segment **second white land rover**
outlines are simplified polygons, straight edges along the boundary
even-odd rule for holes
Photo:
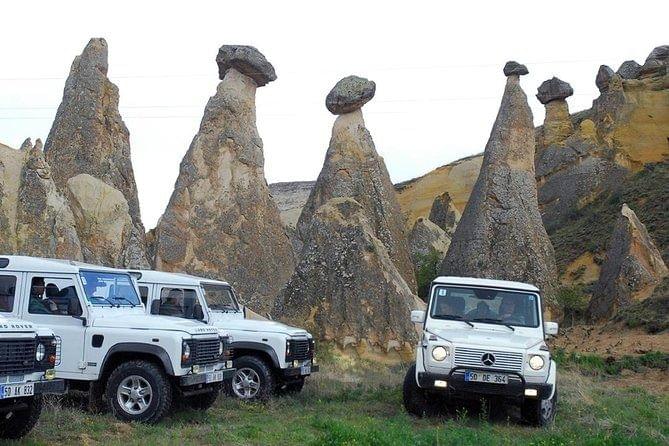
[[[149,312],[155,315],[168,315],[203,321],[209,326],[218,327],[228,332],[233,339],[232,345],[233,365],[236,369],[230,382],[226,384],[228,394],[244,400],[267,399],[277,391],[300,392],[307,377],[320,369],[314,362],[315,343],[311,335],[305,330],[269,320],[253,320],[246,317],[246,310],[237,300],[234,290],[228,283],[189,275],[146,270],[132,270],[131,274],[136,278],[141,295]]]
[[[417,347],[416,362],[406,374],[403,391],[404,407],[413,415],[422,416],[435,410],[437,405],[455,399],[494,399],[520,405],[523,418],[533,424],[543,426],[553,422],[557,404],[556,365],[545,342],[546,335],[557,335],[557,323],[543,321],[541,294],[535,286],[518,282],[456,277],[438,277],[432,283],[427,311],[412,311],[411,318],[412,322],[422,324],[422,337]]]
[[[10,314],[38,325],[52,328],[60,343],[60,349],[55,368],[56,377],[65,379],[71,389],[89,391],[91,409],[100,409],[104,402],[120,420],[155,423],[167,414],[176,399],[196,409],[206,409],[216,400],[224,380],[230,378],[233,372],[229,338],[222,330],[198,322],[171,317],[147,317],[131,275],[124,271],[70,261],[17,256],[0,256],[0,276],[10,278],[15,284],[15,303]]]

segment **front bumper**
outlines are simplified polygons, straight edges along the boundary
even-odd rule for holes
[[[311,364],[311,369],[310,374],[302,375],[301,371],[301,367],[290,367],[281,370],[282,374],[284,378],[298,378],[302,376],[309,376],[309,375],[319,371],[319,365]]]
[[[426,372],[418,372],[418,384],[423,389],[445,393],[449,397],[468,399],[475,399],[485,396],[518,399],[530,398],[535,399],[546,399],[552,394],[553,384],[543,383],[527,383],[521,374],[514,372],[456,367],[447,374],[438,374]],[[470,370],[508,374],[509,379],[507,384],[497,384],[465,381],[464,374],[465,370]],[[526,396],[526,389],[536,389],[536,396]],[[435,387],[435,381],[446,381],[446,387]]]
[[[35,394],[62,394],[66,393],[67,388],[65,380],[61,379],[53,379],[51,380],[47,380],[35,382]]]
[[[211,373],[219,372],[223,372],[223,377],[222,381],[216,381],[209,384],[217,384],[224,381],[228,380],[232,378],[236,369],[234,368],[230,368],[209,372],[203,372],[195,374],[190,374],[179,377],[179,382],[180,386],[185,387],[203,384],[207,384],[207,376]]]

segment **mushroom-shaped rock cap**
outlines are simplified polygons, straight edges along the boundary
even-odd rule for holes
[[[536,96],[542,104],[546,104],[552,101],[557,100],[565,99],[573,94],[573,90],[570,84],[555,77],[545,81],[539,86],[537,95]]]
[[[255,47],[239,45],[222,45],[219,50],[216,59],[219,71],[219,78],[222,80],[229,69],[233,68],[245,75],[253,79],[259,87],[263,86],[277,78],[274,68],[266,59],[264,55],[258,51]]]
[[[614,74],[613,70],[609,66],[605,65],[601,65],[596,76],[596,85],[600,92],[604,92],[608,90],[610,81]]]
[[[505,76],[518,75],[525,75],[529,73],[529,72],[526,66],[515,61],[509,61],[504,65],[503,71]]]
[[[621,76],[622,79],[636,79],[640,73],[641,67],[636,61],[632,60],[628,60],[623,62],[617,71],[617,74]]]
[[[329,111],[334,114],[339,115],[352,112],[359,109],[374,97],[376,86],[374,82],[362,77],[352,75],[339,80],[326,97],[326,106]]]
[[[647,58],[646,62],[653,60],[661,62],[665,64],[669,64],[669,45],[663,45],[657,47],[653,49]]]

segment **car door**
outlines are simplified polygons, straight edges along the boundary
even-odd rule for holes
[[[86,329],[85,324],[87,309],[77,282],[77,276],[65,274],[35,273],[28,273],[22,291],[22,317],[37,324],[52,328],[60,343],[60,354],[57,359],[56,368],[57,375],[62,378],[73,379],[80,379],[85,367],[83,356],[85,333]]]

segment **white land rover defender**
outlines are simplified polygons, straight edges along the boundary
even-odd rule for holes
[[[24,436],[35,426],[42,412],[42,394],[63,394],[67,388],[63,379],[55,379],[54,366],[57,360],[59,343],[51,330],[35,326],[29,322],[7,317],[15,306],[16,286],[16,278],[0,273],[0,439],[16,439]]]
[[[226,389],[229,394],[245,400],[267,399],[276,391],[300,392],[306,377],[320,369],[314,362],[315,343],[311,335],[305,330],[268,320],[252,320],[246,318],[246,309],[238,303],[234,290],[228,283],[189,275],[145,270],[132,270],[131,274],[137,279],[140,293],[150,313],[156,315],[169,315],[202,321],[210,326],[222,328],[233,338],[232,349],[235,371],[232,379]]]
[[[439,277],[432,282],[427,311],[412,311],[411,321],[423,324],[422,338],[417,348],[416,363],[409,370],[405,378],[403,390],[404,407],[410,413],[419,417],[433,412],[439,403],[447,403],[452,399],[493,399],[519,404],[523,418],[533,424],[543,426],[553,421],[557,403],[556,364],[551,358],[545,339],[547,335],[557,335],[557,323],[543,321],[541,295],[535,286],[518,282],[456,277]]]
[[[105,401],[116,417],[124,421],[157,422],[170,410],[173,400],[180,400],[190,407],[206,409],[215,401],[224,380],[233,375],[228,336],[222,331],[198,322],[168,317],[147,317],[131,276],[125,271],[68,261],[17,256],[0,256],[0,276],[15,283],[15,303],[10,314],[53,329],[60,343],[60,350],[55,367],[56,377],[65,379],[71,389],[89,391],[91,409],[100,409]]]

